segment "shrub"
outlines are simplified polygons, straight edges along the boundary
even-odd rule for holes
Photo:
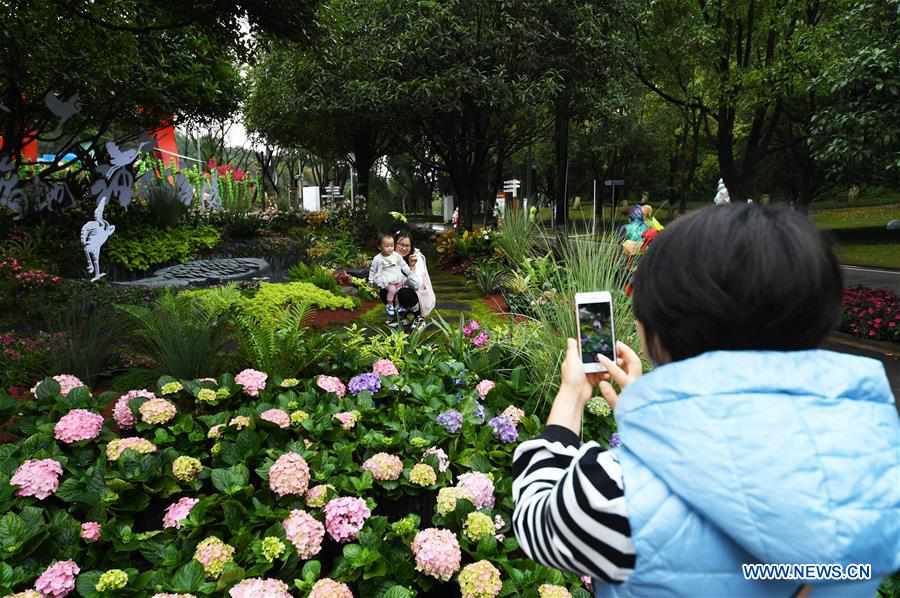
[[[202,304],[185,297],[168,292],[162,295],[152,307],[133,305],[122,305],[118,308],[130,317],[135,326],[134,350],[156,362],[159,370],[184,378],[191,378],[216,372],[221,353],[228,339],[228,332],[222,317],[204,309]]]
[[[873,340],[880,340],[900,342],[900,297],[892,291],[882,289],[878,290],[861,287],[850,289],[845,289],[843,295],[843,312],[840,330],[856,336]]]
[[[147,188],[146,193],[147,206],[149,213],[149,222],[152,226],[163,230],[177,226],[184,219],[189,209],[182,203],[177,190],[164,179],[155,179],[154,183]]]
[[[340,291],[340,286],[335,278],[334,274],[328,269],[317,265],[311,265],[303,262],[299,262],[289,269],[288,275],[289,280],[300,282],[308,282],[322,289],[336,293]]]
[[[239,330],[239,342],[242,354],[250,365],[256,369],[270,372],[276,375],[286,377],[305,371],[308,367],[319,360],[329,347],[328,338],[308,331],[307,323],[313,311],[306,303],[283,308],[278,317],[261,319],[240,313],[236,317]]]
[[[135,427],[121,436],[105,424],[98,438],[67,446],[54,440],[54,425],[73,408],[96,412],[114,396],[92,396],[86,388],[73,390],[64,401],[57,382],[48,379],[37,388],[37,400],[22,402],[12,430],[24,440],[1,447],[0,473],[7,481],[26,459],[52,459],[59,484],[47,498],[17,497],[11,485],[0,496],[5,548],[0,555],[0,594],[24,590],[54,561],[71,560],[79,567],[78,594],[92,597],[103,573],[116,569],[122,595],[149,596],[158,591],[222,596],[246,579],[263,578],[283,581],[304,595],[313,587],[339,587],[328,579],[347,584],[355,596],[457,596],[457,575],[464,565],[489,560],[510,595],[529,595],[541,584],[565,585],[580,598],[586,597],[577,579],[527,560],[510,532],[513,445],[497,442],[487,421],[513,404],[531,411],[520,385],[523,376],[516,369],[501,376],[467,367],[488,350],[465,345],[451,352],[441,343],[408,350],[396,376],[382,376],[379,390],[337,397],[318,386],[316,377],[286,381],[270,374],[258,397],[248,396],[229,374],[212,380],[160,378],[153,390],[177,407],[176,419],[164,424],[148,425],[137,416],[148,397],[141,395],[129,400]],[[474,506],[464,495],[436,512],[437,493],[476,471],[484,487],[477,500],[495,527],[473,534]],[[434,570],[409,547],[438,535],[459,554],[447,569]],[[372,362],[350,354],[322,362],[323,373],[348,378],[372,367]],[[377,480],[363,465],[377,454],[403,468],[399,478]],[[497,384],[484,399],[485,418],[477,417],[477,382],[489,374]],[[457,433],[446,432],[435,419],[450,408],[459,411],[462,425]],[[522,441],[539,432],[539,418],[532,413],[517,424]],[[411,481],[411,469],[421,462],[431,466],[434,484]],[[177,475],[173,465],[177,459],[202,466],[197,476]],[[261,416],[276,409],[291,414],[287,430]],[[92,543],[79,539],[84,522],[95,522]],[[308,486],[312,491],[305,497],[283,492]],[[334,416],[353,412],[345,429]],[[272,468],[280,461],[298,464],[296,469]],[[420,534],[431,527],[447,531]]]
[[[222,234],[213,226],[182,226],[169,229],[159,229],[151,228],[142,230],[137,236],[130,237],[124,234],[113,235],[108,241],[106,253],[114,262],[132,271],[145,271],[155,266],[173,261],[184,262],[192,258],[198,250],[212,248],[219,244]]]
[[[261,320],[278,318],[281,309],[293,305],[307,304],[313,307],[330,310],[341,309],[353,310],[357,305],[353,298],[337,296],[330,292],[319,288],[309,282],[294,282],[283,284],[262,283],[256,295],[242,306],[244,312]]]

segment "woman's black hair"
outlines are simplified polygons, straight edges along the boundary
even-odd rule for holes
[[[660,233],[638,265],[634,278],[633,306],[635,317],[643,324],[649,357],[658,362],[682,360],[713,350],[800,350],[818,347],[839,322],[843,282],[839,264],[829,242],[802,213],[788,209],[741,203],[708,207],[679,219]]]
[[[394,236],[396,243],[402,238],[408,238],[410,242],[410,253],[403,258],[408,264],[409,260],[409,256],[415,252],[415,245],[414,240],[412,235],[409,231],[401,230],[396,232]]]

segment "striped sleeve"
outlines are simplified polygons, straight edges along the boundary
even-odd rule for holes
[[[514,531],[521,547],[529,557],[545,565],[612,583],[623,583],[633,571],[636,558],[626,511],[621,469],[612,452],[603,450],[597,443],[591,442],[582,445],[577,435],[565,427],[549,425],[540,437],[522,443],[515,452],[513,465]]]

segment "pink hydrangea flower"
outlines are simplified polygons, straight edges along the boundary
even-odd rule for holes
[[[115,439],[109,442],[106,448],[106,453],[108,461],[116,461],[126,449],[131,449],[142,454],[152,453],[157,451],[157,447],[151,442],[145,439],[138,437],[129,437],[121,439]]]
[[[471,472],[460,475],[456,487],[465,491],[472,497],[474,506],[478,509],[489,508],[493,508],[495,503],[494,490],[494,485],[492,479],[486,474],[479,472]]]
[[[330,536],[337,542],[345,542],[355,540],[359,532],[372,513],[363,499],[351,497],[340,497],[329,501],[324,508],[326,518],[325,526]]]
[[[186,497],[183,497],[176,502],[169,505],[166,509],[163,519],[163,527],[180,529],[183,520],[187,518],[194,507],[199,501],[199,499]]]
[[[95,521],[90,521],[81,524],[81,538],[89,542],[96,542],[100,540],[102,535],[102,528],[101,524]]]
[[[59,479],[63,472],[62,464],[53,459],[29,460],[19,466],[10,480],[10,484],[18,487],[17,496],[33,496],[39,500],[43,500],[55,492],[59,485]]]
[[[482,379],[476,387],[478,393],[482,400],[484,400],[488,393],[497,385],[492,380]]]
[[[592,590],[592,578],[589,576],[582,576],[581,575],[580,580],[585,586],[588,590]]]
[[[289,452],[280,456],[269,470],[269,485],[271,490],[279,496],[292,495],[303,495],[307,491],[310,474],[309,466],[303,457],[297,453]]]
[[[346,387],[339,378],[330,376],[320,375],[317,379],[317,386],[327,392],[333,393],[340,398],[346,395]]]
[[[156,593],[150,598],[196,598],[196,596],[192,594],[183,593]]]
[[[443,581],[447,581],[459,570],[461,562],[461,550],[457,539],[454,533],[445,529],[429,528],[419,532],[415,537],[412,543],[411,548],[416,561],[416,569],[422,573]]]
[[[47,568],[35,582],[35,589],[45,597],[60,598],[66,596],[75,589],[76,576],[80,573],[80,567],[72,560],[59,561]]]
[[[305,497],[306,504],[311,507],[318,508],[325,505],[328,490],[330,485],[321,484],[313,487],[308,490]]]
[[[517,407],[510,405],[503,411],[501,415],[508,418],[514,425],[518,425],[518,424],[525,416],[525,411]]]
[[[287,585],[282,580],[267,578],[268,579],[254,578],[245,579],[230,589],[229,594],[230,598],[291,598],[291,594]]]
[[[223,573],[225,565],[233,560],[235,548],[215,536],[211,536],[206,538],[197,545],[193,558],[203,565],[206,577],[217,578]]]
[[[374,479],[383,481],[390,480],[397,480],[403,474],[403,462],[397,456],[387,453],[382,452],[374,455],[364,462],[362,468],[370,472]]]
[[[317,581],[314,585],[307,598],[353,598],[353,594],[347,585],[343,583],[337,582],[329,578],[324,578]]]
[[[351,411],[349,412],[342,412],[338,413],[333,416],[341,425],[344,430],[349,430],[353,429],[358,421],[360,414],[356,411]]]
[[[64,398],[68,395],[71,390],[80,387],[85,386],[75,375],[64,374],[53,376],[53,379],[60,385],[60,395]],[[37,386],[36,384],[31,390],[32,395],[36,396]]]
[[[159,425],[168,423],[177,415],[177,407],[171,402],[165,399],[159,398],[154,398],[143,402],[139,408],[139,412],[144,423],[154,425]]]
[[[99,436],[103,426],[104,420],[102,416],[88,410],[82,409],[72,409],[58,421],[54,427],[54,435],[56,439],[68,444],[70,444],[81,441],[93,440]]]
[[[282,428],[289,428],[291,424],[290,416],[285,410],[274,408],[264,411],[259,417],[264,421],[272,423]]]
[[[252,397],[258,397],[260,392],[266,388],[267,374],[253,369],[245,369],[235,376],[235,382],[243,387],[245,393]]]
[[[301,560],[306,560],[312,558],[320,552],[325,533],[325,528],[323,524],[303,510],[296,509],[291,511],[289,517],[283,521],[283,525],[287,539],[294,545]]]
[[[439,472],[444,473],[448,468],[450,463],[449,458],[445,451],[441,448],[437,447],[431,447],[425,451],[423,455],[423,459],[430,456],[434,456],[437,460]]]
[[[373,373],[379,374],[381,376],[395,376],[399,375],[399,371],[393,362],[387,359],[380,359],[374,363],[372,369]]]
[[[462,598],[493,598],[499,594],[502,589],[502,583],[499,570],[487,560],[483,560],[470,564],[463,568],[458,577]]]
[[[157,398],[155,394],[146,390],[131,390],[119,398],[116,403],[113,410],[113,417],[120,429],[125,429],[133,427],[135,422],[133,414],[130,408],[130,401],[135,398],[144,398],[151,400]]]
[[[565,587],[552,584],[543,584],[538,587],[538,592],[539,598],[572,598],[572,594]]]

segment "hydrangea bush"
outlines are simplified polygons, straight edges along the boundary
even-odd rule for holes
[[[154,387],[99,395],[66,379],[45,379],[36,385],[33,399],[17,402],[17,416],[6,428],[19,439],[0,449],[0,596],[37,592],[50,596],[210,596],[381,597],[385,598],[506,595],[538,598],[538,588],[564,587],[580,598],[589,597],[578,578],[534,564],[523,554],[510,530],[513,439],[525,440],[542,429],[525,375],[499,343],[477,347],[460,330],[455,338],[436,337],[424,345],[407,347],[402,363],[343,349],[322,363],[314,376],[287,379],[254,370],[195,380],[159,379]],[[479,326],[477,333],[496,339],[497,333]]]

